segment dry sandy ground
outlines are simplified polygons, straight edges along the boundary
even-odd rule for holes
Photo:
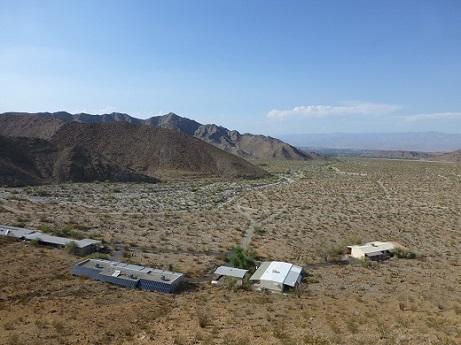
[[[172,266],[196,277],[205,276],[214,265],[222,263],[228,250],[240,242],[250,227],[255,231],[250,244],[262,258],[292,261],[303,265],[320,262],[325,248],[355,240],[396,240],[420,254],[420,258],[414,260],[394,259],[377,265],[331,266],[315,268],[300,294],[268,295],[251,291],[218,289],[202,283],[181,294],[173,296],[129,290],[69,275],[69,268],[79,259],[59,250],[37,247],[13,241],[1,241],[0,250],[0,344],[416,344],[461,344],[461,197],[461,166],[453,164],[370,160],[346,160],[327,162],[263,163],[265,168],[284,175],[279,181],[265,181],[269,186],[260,188],[260,182],[238,181],[223,183],[216,181],[173,182],[156,186],[121,184],[76,185],[0,190],[0,223],[31,226],[73,226],[113,244],[127,243],[124,255],[127,260],[163,267]]]

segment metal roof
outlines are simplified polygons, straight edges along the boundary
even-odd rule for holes
[[[141,279],[160,282],[167,284],[172,284],[184,274],[136,265],[100,259],[87,259],[77,264],[77,266],[83,267],[98,271],[100,275],[111,276],[116,272],[119,272],[117,278],[127,280],[137,280]]]
[[[270,266],[271,262],[262,262],[258,268],[255,272],[250,278],[250,280],[261,280],[261,277],[267,269]]]
[[[75,242],[78,248],[84,248],[91,245],[99,245],[103,242],[96,240],[90,239],[86,239],[76,240],[68,238],[46,234],[38,231],[27,229],[0,225],[0,235],[5,236],[17,238],[24,238],[28,240],[32,240],[37,239],[44,243],[59,245],[63,245],[64,246],[71,242]]]
[[[302,267],[294,265],[292,265],[292,266],[286,277],[284,281],[284,285],[286,285],[292,287],[296,286],[300,279],[302,271]]]
[[[91,245],[101,245],[102,243],[102,242],[98,240],[88,239],[81,239],[83,240],[74,241],[77,245],[80,248],[84,248]]]
[[[366,243],[362,245],[347,246],[349,247],[347,248],[357,248],[365,254],[375,253],[377,252],[386,251],[390,251],[396,248],[397,246],[396,244],[392,242],[387,242],[375,241],[373,242]]]
[[[18,238],[22,238],[36,231],[28,229],[14,227],[6,226],[0,226],[0,235],[5,236]]]
[[[294,287],[298,281],[301,275],[302,271],[302,267],[290,263],[273,261],[274,262],[263,262],[257,270],[249,280],[259,280],[270,281]]]
[[[64,246],[73,241],[73,240],[67,238],[55,236],[50,235],[39,232],[35,232],[33,233],[25,236],[26,239],[31,240],[38,240],[41,242],[51,244],[59,245],[63,245]]]
[[[228,276],[238,278],[243,278],[248,271],[248,270],[225,266],[220,266],[215,270],[214,274],[224,276]]]

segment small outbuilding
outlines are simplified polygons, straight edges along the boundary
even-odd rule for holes
[[[76,264],[72,270],[72,275],[82,276],[101,281],[106,282],[125,287],[131,288],[135,288],[148,291],[155,291],[167,293],[172,293],[177,291],[184,280],[184,274],[173,272],[138,265],[99,259],[88,259]]]
[[[289,288],[296,288],[302,281],[304,273],[302,267],[290,263],[273,261],[271,262],[262,262],[253,275],[250,277],[250,281],[254,282],[254,288],[257,290],[269,290],[275,292],[282,292]]]
[[[222,285],[226,281],[230,281],[235,282],[236,286],[240,286],[243,284],[243,280],[248,271],[248,270],[231,267],[225,266],[219,266],[214,272],[213,280],[211,282],[212,284],[217,285]]]
[[[347,253],[350,257],[358,259],[367,259],[377,261],[388,259],[392,255],[392,251],[398,248],[404,248],[400,244],[393,242],[387,242],[376,241],[358,245],[347,246]]]

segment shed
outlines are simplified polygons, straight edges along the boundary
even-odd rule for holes
[[[282,292],[287,288],[294,288],[301,282],[303,275],[303,271],[302,267],[290,263],[273,261],[271,262],[262,262],[256,271],[251,277],[250,280],[255,282],[255,288],[259,290],[265,289],[277,292]]]
[[[242,285],[243,281],[243,279],[247,273],[249,271],[248,270],[231,267],[225,266],[219,266],[214,272],[214,278],[211,283],[214,284],[218,285],[222,284],[225,280],[232,280],[236,281],[238,285]]]

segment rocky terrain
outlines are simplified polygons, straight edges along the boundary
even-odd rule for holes
[[[172,130],[122,122],[90,124],[71,122],[60,128],[50,140],[59,147],[71,147],[78,145],[110,159],[122,167],[131,169],[139,173],[154,177],[173,174],[206,175],[212,175],[224,177],[236,177],[255,178],[267,176],[267,172],[243,159],[230,154],[191,136]]]
[[[102,156],[77,144],[66,147],[60,147],[46,140],[20,137],[16,138],[0,136],[0,185],[12,186],[72,182],[112,181],[117,182],[157,182],[157,179],[137,173],[132,170],[121,167]]]
[[[209,176],[258,178],[269,175],[266,171],[244,160],[197,139],[173,130],[123,122],[97,123],[87,124],[76,122],[62,123],[61,127],[53,123],[49,128],[50,122],[45,118],[35,118],[31,127],[26,126],[30,119],[24,121],[24,127],[29,128],[32,137],[14,136],[0,136],[0,185],[12,186],[70,182],[110,181],[117,182],[157,182],[159,176],[166,177],[181,175],[204,175]],[[48,140],[33,137],[41,131],[35,131],[43,124],[41,133],[50,133],[57,129]],[[21,135],[13,130],[9,134]]]
[[[146,120],[138,119],[126,114],[118,113],[95,115],[82,113],[73,115],[66,112],[56,112],[54,113],[6,113],[0,114],[0,134],[7,136],[22,136],[49,139],[64,124],[72,121],[91,124],[96,123],[126,122],[133,124],[144,124],[154,127],[165,128],[181,132],[196,137],[221,149],[246,159],[272,159],[295,160],[307,160],[316,158],[316,154],[303,152],[292,146],[277,139],[263,135],[243,134],[236,131],[212,124],[204,125],[192,120],[171,113],[161,116],[152,117]]]
[[[108,245],[117,248],[121,260],[153,267],[169,268],[186,273],[193,283],[181,294],[172,295],[132,290],[70,275],[70,267],[81,259],[65,252],[15,241],[1,241],[0,250],[0,344],[72,344],[251,345],[361,345],[365,344],[388,345],[458,345],[461,338],[461,262],[460,258],[461,168],[459,164],[405,160],[360,159],[327,161],[272,161],[256,162],[275,175],[269,179],[224,181],[210,178],[182,179],[154,184],[100,183],[84,183],[15,188],[0,188],[0,224],[48,229],[77,229],[89,237],[105,240]],[[226,262],[230,249],[244,240],[251,229],[255,232],[248,244],[261,260],[285,260],[304,266],[309,273],[298,294],[267,294],[228,287],[211,287],[209,271]],[[386,262],[340,265],[325,262],[325,258],[353,241],[394,240],[418,254],[416,259],[392,259]]]
[[[437,154],[431,155],[431,157],[429,158],[436,160],[444,161],[457,162],[461,162],[461,150],[457,150],[457,151],[450,152],[436,155]]]

